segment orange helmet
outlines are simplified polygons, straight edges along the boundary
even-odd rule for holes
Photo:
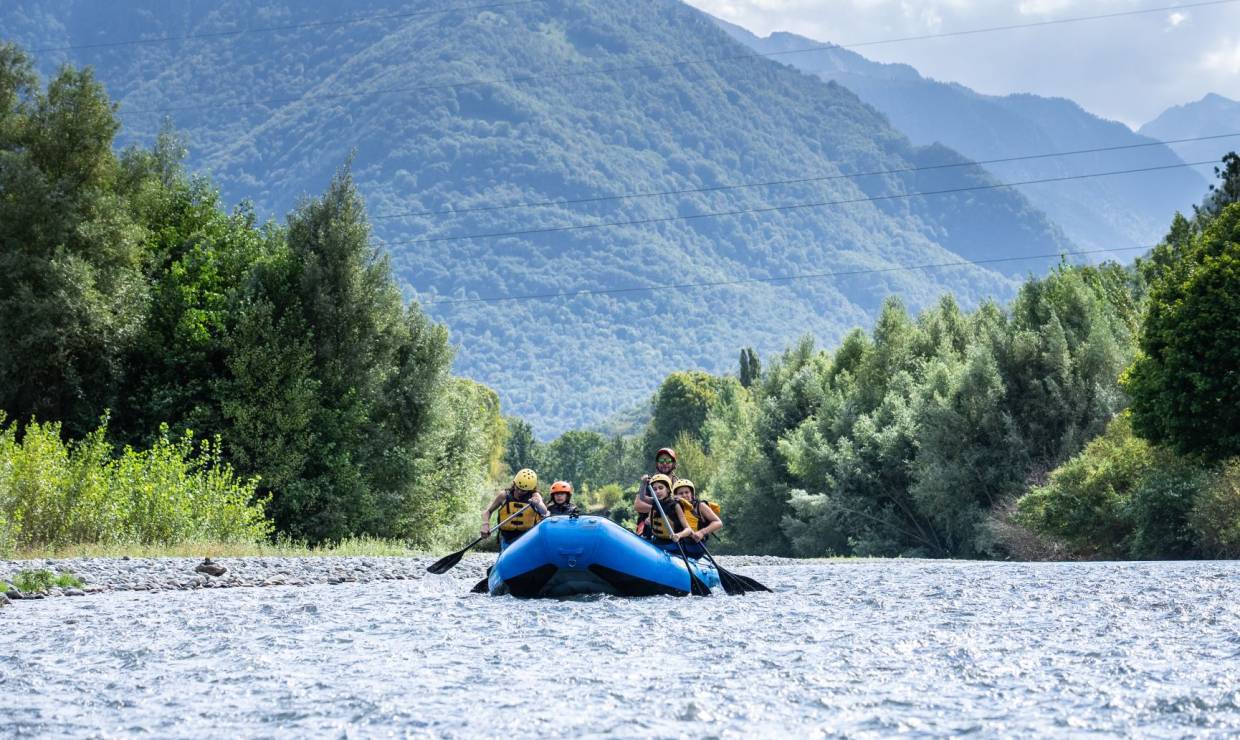
[[[570,498],[573,492],[573,488],[571,484],[565,481],[557,480],[552,485],[549,492],[553,495],[557,493],[566,493]]]
[[[677,462],[677,456],[675,452],[671,447],[665,447],[658,450],[655,455],[656,459],[661,456],[665,455],[671,458],[673,462]]]

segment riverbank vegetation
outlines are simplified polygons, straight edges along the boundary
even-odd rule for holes
[[[808,557],[828,555],[1054,558],[1237,557],[1240,549],[1240,297],[1240,159],[1232,153],[1216,171],[1220,181],[1191,218],[1176,215],[1165,241],[1135,265],[1061,266],[1046,277],[1028,280],[1010,306],[987,304],[965,312],[947,295],[933,308],[912,317],[897,299],[888,300],[872,332],[854,331],[833,352],[820,349],[809,337],[763,367],[751,351],[742,352],[736,379],[674,372],[656,395],[644,433],[626,441],[575,431],[545,445],[508,446],[508,458],[579,475],[593,487],[628,486],[615,509],[587,498],[594,509],[623,518],[636,476],[649,464],[654,445],[674,439],[681,458],[678,472],[723,505],[727,522],[720,549]]]
[[[1061,265],[1047,276],[1028,280],[1011,303],[962,308],[951,295],[915,315],[891,297],[870,331],[855,330],[829,351],[808,337],[774,358],[743,349],[735,377],[677,370],[663,379],[641,432],[627,436],[575,430],[543,444],[523,420],[503,417],[493,390],[449,373],[452,354],[446,330],[404,300],[385,258],[371,243],[366,213],[346,165],[318,198],[306,199],[282,224],[260,223],[245,203],[227,212],[209,181],[184,172],[181,145],[169,131],[152,148],[115,152],[116,112],[89,71],[66,68],[42,88],[19,49],[0,46],[0,385],[0,554],[407,554],[457,546],[473,531],[483,492],[516,468],[534,467],[544,481],[570,479],[583,509],[629,524],[634,484],[661,445],[679,450],[679,471],[725,511],[720,551],[800,556],[1067,557],[1235,557],[1240,549],[1240,214],[1240,158],[1228,155],[1217,187],[1191,217],[1177,216],[1164,243],[1133,267]]]
[[[180,142],[169,132],[152,148],[115,151],[116,111],[90,70],[67,67],[41,87],[26,56],[12,45],[0,45],[0,341],[0,408],[6,415],[0,489],[0,547],[10,550],[80,543],[169,544],[186,540],[259,541],[272,532],[311,544],[366,535],[429,546],[473,504],[498,468],[504,428],[494,392],[448,373],[452,355],[445,328],[430,321],[416,305],[405,305],[386,260],[371,243],[365,212],[346,166],[319,198],[305,200],[282,224],[260,223],[245,203],[227,213],[210,181],[184,172]]]

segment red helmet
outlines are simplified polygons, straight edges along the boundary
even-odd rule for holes
[[[671,457],[674,462],[677,461],[677,456],[675,452],[672,448],[668,447],[664,447],[657,451],[655,457],[656,459],[661,456],[665,455]]]
[[[561,480],[557,480],[552,485],[550,489],[550,494],[563,493],[567,494],[570,500],[573,492],[573,489],[570,483]]]

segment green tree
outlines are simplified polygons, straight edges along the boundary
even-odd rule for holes
[[[1199,454],[1216,461],[1240,454],[1240,203],[1224,207],[1152,287],[1140,341],[1141,354],[1126,373],[1125,388],[1132,397],[1133,425],[1138,434],[1156,443],[1169,445],[1182,454]]]
[[[142,246],[148,232],[133,219],[126,189],[141,186],[123,179],[121,165],[111,146],[119,126],[113,106],[89,69],[64,68],[40,92],[28,58],[12,44],[0,44],[0,348],[0,408],[21,422],[33,417],[62,421],[64,434],[79,437],[91,431],[104,408],[114,405],[123,372],[121,353],[140,328],[146,303],[146,287],[141,273]]]
[[[504,462],[510,473],[525,468],[537,469],[540,465],[541,446],[535,437],[531,425],[518,417],[513,416],[507,418],[508,436],[504,456]]]
[[[684,371],[673,373],[666,378],[655,395],[652,420],[646,431],[644,447],[646,460],[652,461],[657,449],[671,445],[681,433],[699,436],[711,404],[717,399],[720,387],[730,379],[720,378],[701,371]]]
[[[557,479],[569,481],[579,488],[584,484],[601,485],[610,482],[620,482],[603,479],[603,459],[607,446],[607,438],[595,431],[568,431],[542,448],[540,477],[548,482]]]
[[[761,374],[761,366],[759,358],[756,352],[753,348],[747,347],[742,350],[740,355],[738,377],[742,387],[749,388],[757,381]]]
[[[431,323],[416,306],[404,307],[386,261],[371,247],[364,209],[347,168],[334,179],[324,197],[303,204],[289,219],[286,251],[257,265],[229,340],[231,377],[221,389],[225,416],[242,458],[261,476],[270,470],[275,521],[282,531],[314,540],[333,539],[363,533],[397,535],[396,522],[409,522],[410,498],[433,493],[418,487],[427,477],[424,442],[438,434],[437,417],[449,412],[441,404],[451,353],[443,327]],[[486,471],[490,451],[458,440],[462,454],[450,445],[439,454],[452,454],[451,459],[433,458],[446,468],[466,460]],[[475,427],[476,417],[468,415],[447,426],[458,429]],[[434,510],[435,521],[418,523],[422,528],[441,522],[443,511]]]

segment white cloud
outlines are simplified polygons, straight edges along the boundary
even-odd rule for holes
[[[1072,0],[1023,0],[1018,6],[1018,12],[1023,15],[1044,15],[1057,12],[1071,7],[1073,4]]]
[[[1213,73],[1229,76],[1240,75],[1240,40],[1225,39],[1222,43],[1203,55],[1200,64],[1201,69]]]
[[[1197,99],[1210,92],[1240,99],[1240,40],[1232,29],[1240,28],[1240,3],[1197,7],[1192,11],[1167,11],[944,38],[864,46],[855,50],[876,61],[908,63],[930,78],[961,83],[980,92],[994,94],[1024,92],[1071,98],[1095,114],[1134,125],[1151,119],[1168,107]],[[1137,10],[1155,4],[1148,0],[855,0],[685,0],[691,4],[763,36],[780,30],[846,46],[855,43]]]

